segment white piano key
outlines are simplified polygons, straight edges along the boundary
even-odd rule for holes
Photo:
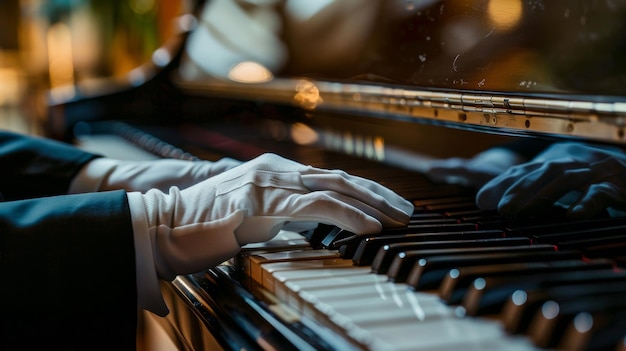
[[[389,321],[422,322],[446,316],[453,316],[453,311],[448,307],[437,301],[432,300],[420,303],[416,302],[410,304],[402,305],[395,301],[390,300],[382,301],[378,299],[358,299],[357,302],[335,301],[331,302],[319,302],[316,306],[319,310],[323,306],[327,309],[332,309],[336,316],[347,316],[354,324],[365,325],[378,321],[382,322]]]
[[[331,278],[341,276],[345,276],[366,275],[370,273],[370,267],[361,267],[351,266],[349,267],[323,268],[286,271],[275,272],[274,277],[275,281],[285,282],[290,281],[308,279],[320,279]]]
[[[282,261],[281,257],[267,255],[269,263],[259,263],[264,286],[274,293],[280,300],[293,308],[303,316],[319,322],[347,337],[368,350],[450,350],[454,349],[473,350],[498,350],[529,351],[537,349],[525,338],[506,335],[498,322],[484,319],[455,317],[454,308],[443,303],[436,294],[412,291],[407,285],[389,282],[387,276],[372,273],[369,267],[352,266],[348,261],[333,257],[322,259],[311,259],[303,261]]]
[[[286,302],[291,306],[299,310],[301,309],[302,302],[298,292],[302,289],[322,289],[331,286],[341,286],[360,285],[373,284],[386,281],[386,277],[381,275],[367,274],[354,274],[356,275],[335,276],[337,277],[308,279],[285,281],[284,284],[275,284],[275,294],[281,299]]]
[[[357,340],[368,341],[372,345],[371,349],[378,349],[377,344],[384,345],[390,349],[399,351],[440,350],[470,349],[483,350],[509,350],[513,349],[522,350],[535,350],[527,341],[512,338],[504,333],[499,323],[480,318],[457,318],[451,317],[437,319],[423,323],[416,323],[390,322],[364,328],[355,329],[350,336],[356,337]]]
[[[303,281],[292,281],[287,287],[297,287],[297,293],[300,297],[298,305],[303,315],[315,320],[323,322],[371,350],[436,350],[464,349],[467,342],[471,343],[471,349],[480,350],[501,350],[504,345],[511,345],[511,350],[535,350],[526,339],[514,339],[504,334],[499,323],[483,320],[476,324],[473,319],[460,319],[455,317],[453,308],[444,304],[437,295],[409,290],[406,285],[387,282],[384,276],[369,273],[365,275],[344,277],[338,286],[332,281],[323,282],[315,279]],[[418,342],[422,337],[428,340]],[[292,291],[292,300],[296,292]]]
[[[338,252],[334,250],[329,250],[321,249],[319,250],[309,250],[289,251],[279,252],[261,253],[248,256],[245,265],[246,273],[257,283],[262,284],[262,265],[267,263],[305,260],[324,259],[341,258]]]
[[[312,269],[316,269],[344,267],[352,267],[353,265],[352,260],[342,259],[326,259],[320,260],[314,259],[316,260],[307,260],[288,262],[265,263],[261,265],[262,271],[262,286],[270,292],[274,292],[275,274],[279,272],[290,271],[295,271]]]
[[[382,298],[380,294],[357,295],[350,298],[347,294],[342,298],[334,297],[328,294],[324,297],[316,296],[317,291],[301,291],[301,294],[306,295],[305,302],[302,307],[302,315],[325,323],[340,328],[342,333],[348,333],[356,327],[362,327],[382,323],[403,321],[407,323],[418,323],[437,318],[451,316],[452,312],[449,307],[444,305],[435,295],[413,292],[405,288]]]
[[[392,323],[403,323],[417,325],[427,324],[439,319],[452,317],[452,312],[440,306],[433,305],[429,306],[422,306],[418,312],[412,310],[408,308],[392,308],[395,306],[388,306],[380,305],[378,306],[358,309],[337,307],[333,308],[333,313],[328,319],[330,324],[342,329],[342,332],[348,335],[353,335],[356,330],[364,330],[368,331],[376,327],[381,324]]]
[[[384,300],[393,298],[397,293],[403,293],[408,290],[410,291],[407,285],[403,284],[395,284],[382,280],[372,284],[360,284],[344,286],[318,286],[312,294],[307,291],[301,291],[301,297],[307,300],[308,303],[314,303],[320,300],[332,299],[351,300],[364,296],[377,296],[381,299]],[[440,299],[435,295],[427,295],[433,299]]]
[[[381,295],[380,290],[371,289],[367,294],[357,293],[351,296],[348,292],[356,290],[359,286],[349,289],[344,288],[317,290],[304,290],[299,293],[304,303],[303,308],[303,313],[307,307],[309,308],[317,308],[316,306],[323,304],[327,306],[335,306],[344,309],[348,308],[361,309],[365,306],[369,308],[377,308],[378,305],[388,308],[396,307],[402,309],[410,308],[416,311],[419,317],[420,306],[443,306],[437,295],[415,292],[410,290],[405,286],[399,286],[395,289],[389,289]],[[387,282],[388,288],[392,288],[396,285]],[[333,296],[332,291],[338,293]]]

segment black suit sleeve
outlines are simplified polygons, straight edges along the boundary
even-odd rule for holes
[[[125,191],[110,192],[59,196],[4,202],[0,203],[0,314],[0,349],[50,349],[84,350],[89,349],[134,349],[137,317],[134,247],[131,220]]]
[[[71,195],[65,195],[73,178],[83,165],[97,156],[64,143],[0,131],[0,192],[5,201],[0,202],[0,350],[28,349],[63,350],[133,350],[136,344],[137,300],[133,232],[125,191]]]
[[[22,135],[3,131],[0,135],[0,166],[2,170],[0,174],[0,193],[5,200],[23,199],[44,196],[66,194],[71,181],[85,163],[99,156],[86,152],[67,144],[47,139]]]

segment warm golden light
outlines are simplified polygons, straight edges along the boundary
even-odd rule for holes
[[[62,23],[58,23],[49,28],[47,35],[48,59],[48,68],[50,81],[51,93],[53,95],[57,93],[64,95],[55,98],[67,98],[72,97],[74,93],[73,89],[65,89],[57,90],[57,88],[65,86],[72,86],[74,83],[74,68],[72,52],[72,43],[70,30],[68,26]]]
[[[4,68],[0,67],[0,105],[17,103],[22,90],[20,76],[18,70],[13,68]]]
[[[488,7],[488,14],[491,21],[497,30],[504,31],[514,28],[520,21],[522,17],[522,4],[521,0],[490,0]]]
[[[228,74],[228,78],[233,81],[243,83],[260,83],[269,81],[273,79],[273,75],[267,68],[260,64],[256,62],[250,61],[244,61],[236,65],[230,70]]]
[[[375,137],[374,140],[374,151],[375,151],[374,155],[376,160],[383,161],[385,158],[385,145],[384,138],[380,137]]]
[[[317,132],[313,129],[307,125],[302,123],[295,123],[291,125],[291,129],[290,131],[292,140],[297,144],[302,145],[310,145],[315,143],[319,140],[319,136]]]
[[[320,94],[319,88],[312,82],[307,80],[300,80],[296,86],[296,93],[294,96],[294,102],[302,107],[306,109],[313,109],[319,105],[322,101]]]

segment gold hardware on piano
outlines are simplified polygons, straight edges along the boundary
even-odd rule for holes
[[[190,92],[241,99],[260,98],[265,101],[283,104],[291,104],[307,110],[317,110],[344,113],[365,113],[389,117],[415,119],[437,123],[461,124],[463,127],[481,129],[496,129],[500,132],[535,132],[584,138],[619,143],[626,143],[624,126],[626,115],[626,102],[602,102],[509,96],[501,95],[452,93],[373,85],[336,83],[325,81],[275,79],[269,82],[249,84],[224,81],[213,81],[209,84],[202,82],[178,82],[181,88]]]

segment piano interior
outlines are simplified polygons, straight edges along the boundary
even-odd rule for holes
[[[283,231],[271,242],[247,245],[237,257],[205,272],[180,277],[162,286],[171,314],[160,322],[181,349],[274,350],[513,350],[563,349],[624,350],[626,331],[625,217],[607,214],[591,220],[571,220],[557,206],[535,217],[511,218],[475,207],[475,189],[456,184],[431,181],[423,171],[430,160],[454,157],[467,158],[496,145],[520,141],[539,142],[577,141],[622,147],[625,141],[626,84],[626,5],[619,1],[430,0],[358,1],[239,1],[211,0],[177,18],[178,33],[144,65],[134,69],[114,91],[86,83],[78,85],[71,99],[50,95],[48,132],[51,136],[84,144],[103,136],[114,136],[157,157],[214,160],[226,156],[246,161],[268,151],[321,168],[340,169],[378,181],[416,204],[409,226],[360,236],[326,225],[301,233]]]

